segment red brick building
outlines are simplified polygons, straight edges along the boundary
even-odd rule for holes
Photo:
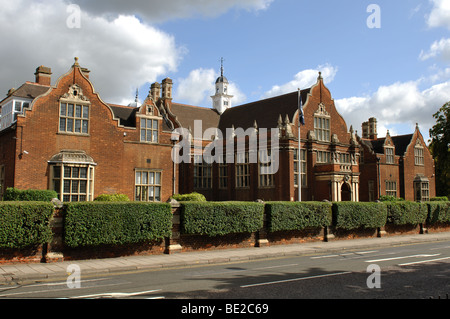
[[[91,200],[101,194],[114,193],[122,193],[128,195],[130,199],[165,201],[173,194],[173,167],[171,159],[171,131],[150,96],[140,107],[126,107],[104,103],[89,79],[89,71],[80,67],[77,61],[68,72],[59,78],[54,86],[50,85],[51,70],[40,66],[36,71],[36,81],[26,83],[16,90],[10,90],[7,98],[1,102],[2,108],[11,103],[17,106],[14,121],[7,127],[2,126],[0,134],[0,148],[1,152],[0,165],[2,173],[2,193],[8,187],[15,187],[21,189],[56,189],[62,201],[80,201]],[[171,90],[171,83],[166,83],[163,91]]]
[[[436,195],[435,182],[435,175],[434,162],[417,124],[413,134],[397,136],[390,136],[389,130],[386,137],[382,138],[377,137],[376,119],[372,118],[367,122],[363,123],[363,137],[358,139],[361,146],[361,151],[363,155],[360,162],[361,172],[361,179],[365,182],[360,185],[362,201],[371,201],[377,199],[381,195],[389,195],[414,201],[421,200],[427,200]]]
[[[231,108],[232,97],[228,89],[228,80],[221,74],[216,83],[216,93],[213,97],[213,108],[184,105],[172,101],[173,82],[168,78],[152,85],[148,96],[141,106],[137,103],[124,106],[104,102],[89,79],[90,71],[80,66],[77,59],[71,69],[51,85],[51,69],[42,66],[36,69],[35,82],[27,82],[16,90],[10,90],[6,98],[0,102],[2,113],[0,133],[0,195],[8,186],[23,189],[55,189],[62,201],[78,201],[91,200],[101,194],[125,193],[131,200],[148,201],[167,201],[173,193],[201,192],[210,200],[276,200],[297,201],[300,194],[303,201],[316,200],[344,201],[375,200],[386,193],[409,199],[424,199],[435,195],[433,160],[418,129],[409,137],[389,137],[378,139],[374,134],[358,137],[337,111],[330,92],[325,86],[320,74],[315,85],[307,89]],[[301,125],[299,138],[299,101],[302,105],[305,125]],[[184,128],[181,140],[174,140],[173,130]],[[185,159],[179,164],[172,161],[172,152]],[[187,145],[182,151],[173,152],[174,146]],[[210,150],[209,157],[204,156],[203,150]],[[267,169],[274,163],[276,158],[276,169]]]

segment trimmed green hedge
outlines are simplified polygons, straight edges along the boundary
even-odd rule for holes
[[[390,202],[394,201],[392,202],[400,201],[404,201],[404,199],[403,198],[399,198],[395,196],[389,195],[382,195],[379,200],[382,202],[390,201]]]
[[[181,202],[188,201],[202,202],[206,202],[206,199],[204,195],[196,192],[191,192],[193,193],[185,194],[176,194],[171,197],[177,201]]]
[[[387,219],[387,223],[398,225],[416,225],[425,222],[427,218],[428,214],[428,208],[426,203],[420,203],[409,201],[403,201],[399,202],[386,202],[388,214]]]
[[[381,227],[385,226],[387,218],[387,213],[386,204],[381,202],[377,203],[371,202],[335,202],[332,207],[333,215],[333,225],[334,227],[348,230],[362,228],[369,229]]]
[[[121,245],[162,239],[171,236],[172,224],[172,213],[170,204],[164,203],[145,203],[131,202],[127,203],[109,202],[82,202],[78,203],[68,203],[64,205],[65,210],[64,227],[65,228],[64,239],[65,244],[70,247],[92,246],[96,246],[104,244],[116,244]]]
[[[50,241],[52,237],[52,233],[49,222],[54,210],[52,203],[36,202],[0,202],[0,248],[21,249],[30,247],[46,243]]]
[[[130,200],[127,195],[123,194],[102,194],[95,198],[94,201],[98,201],[121,202],[129,202]]]
[[[435,202],[431,202],[427,203],[428,209],[428,216],[427,223],[433,225],[431,224],[442,223],[450,223],[450,202],[438,201],[433,201]]]
[[[55,198],[59,198],[57,192],[52,190],[21,190],[14,188],[7,188],[4,195],[4,201],[50,201]]]
[[[259,230],[263,227],[264,209],[264,204],[252,202],[183,202],[181,205],[181,229],[183,234],[197,235],[218,236],[229,234],[255,232]]]
[[[300,230],[313,227],[325,227],[330,225],[332,221],[332,204],[328,202],[267,202],[265,205],[268,231],[271,232],[281,231]]]
[[[436,197],[430,198],[430,201],[449,201],[448,197],[446,196],[438,196],[440,197]]]

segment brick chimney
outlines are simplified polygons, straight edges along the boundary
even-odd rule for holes
[[[377,122],[376,118],[372,117],[367,121],[362,124],[362,134],[364,139],[376,140],[377,138]]]
[[[156,103],[161,96],[161,85],[157,82],[156,82],[151,85],[151,89],[150,92],[151,96]]]
[[[167,78],[162,81],[162,98],[165,99],[172,99],[172,95],[173,81],[169,78]]]
[[[51,68],[40,65],[36,70],[35,77],[35,82],[42,85],[49,86],[51,85],[51,74],[52,76]]]
[[[88,80],[89,78],[90,70],[86,68],[81,68],[81,70],[84,75]]]

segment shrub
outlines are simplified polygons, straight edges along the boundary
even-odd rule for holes
[[[400,201],[404,201],[404,199],[403,198],[399,198],[391,195],[382,195],[379,200],[382,202],[387,202],[385,201],[393,202]]]
[[[204,195],[196,192],[193,192],[189,194],[176,194],[171,197],[172,198],[180,202],[191,201],[206,202],[206,199]]]
[[[102,194],[95,198],[94,201],[105,201],[122,202],[129,202],[130,200],[127,195],[123,194]]]
[[[49,223],[51,217],[53,213],[53,206],[51,203],[33,202],[4,202],[0,204],[0,248],[22,249],[42,244],[49,242],[52,237],[52,232]]]
[[[91,246],[96,246],[106,244],[115,244],[120,245],[158,240],[171,235],[172,223],[172,214],[170,204],[164,203],[142,203],[92,202],[82,202],[78,203],[68,203],[64,205],[65,209],[64,228],[65,228],[64,239],[66,245],[70,247]]]
[[[348,230],[362,228],[370,229],[375,228],[382,227],[386,224],[387,214],[386,206],[384,203],[350,202],[338,202],[333,204],[332,210],[333,212],[333,226]]]
[[[388,215],[387,222],[396,225],[416,225],[425,222],[427,218],[428,214],[428,209],[427,204],[423,203],[419,203],[410,201],[406,201],[402,202],[390,202],[386,203],[387,207]]]
[[[430,199],[430,201],[448,201],[448,197],[446,196],[441,196],[439,197],[435,197]]]
[[[435,202],[431,202],[427,203],[428,209],[428,217],[427,222],[428,224],[445,223],[450,223],[450,202],[436,201]]]
[[[181,206],[181,225],[183,234],[217,236],[236,233],[245,233],[259,231],[263,226],[264,204],[251,202],[225,202],[221,203],[203,202],[184,202]]]
[[[6,201],[50,201],[55,198],[59,198],[57,192],[52,190],[21,190],[14,188],[7,188],[5,192],[4,199]]]
[[[313,227],[322,227],[329,226],[332,220],[331,216],[332,210],[331,211],[332,204],[327,202],[269,202],[265,204],[265,208],[268,227],[269,232],[297,230]]]

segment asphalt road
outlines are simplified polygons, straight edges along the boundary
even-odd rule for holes
[[[55,298],[72,299],[160,299],[173,300],[211,300],[230,299],[244,301],[248,304],[252,300],[299,299],[446,299],[450,293],[450,241],[446,241],[395,247],[348,251],[326,255],[316,255],[259,260],[255,261],[146,271],[130,271],[122,273],[98,276],[79,276],[80,282],[63,280],[58,282],[44,281],[27,285],[0,286],[0,299],[6,300],[19,299]],[[259,305],[258,311],[263,311],[262,305]],[[184,309],[189,312],[197,309]]]

